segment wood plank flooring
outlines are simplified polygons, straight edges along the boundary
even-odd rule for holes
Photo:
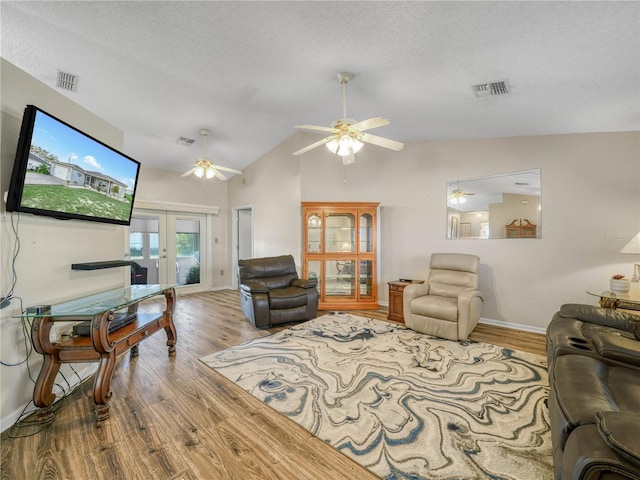
[[[112,382],[111,418],[100,428],[95,428],[91,393],[93,380],[86,381],[59,405],[55,421],[30,436],[10,438],[7,431],[2,434],[0,446],[0,479],[5,480],[41,479],[114,479],[194,480],[198,479],[237,480],[287,480],[292,479],[373,480],[377,477],[251,396],[200,362],[199,357],[275,332],[285,327],[257,331],[242,315],[237,290],[225,290],[179,297],[175,316],[178,338],[176,358],[168,358],[164,333],[158,333],[140,344],[140,356],[132,359],[126,354],[118,360]],[[545,336],[484,325],[479,325],[472,335],[472,339],[544,355]],[[386,310],[373,311],[353,311],[354,314],[386,320]],[[141,305],[141,311],[161,308],[164,304],[154,300]],[[36,431],[33,427],[12,429],[12,435],[27,435]]]

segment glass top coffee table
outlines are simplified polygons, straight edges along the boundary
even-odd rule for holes
[[[595,290],[588,290],[587,293],[600,298],[600,306],[606,308],[632,310],[640,312],[640,283],[631,283],[631,290],[627,293],[623,293],[613,292],[609,290],[601,291]]]

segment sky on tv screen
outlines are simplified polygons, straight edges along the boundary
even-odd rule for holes
[[[138,165],[134,162],[53,118],[37,110],[31,144],[39,147],[56,156],[60,162],[71,163],[77,165],[86,171],[99,172],[122,182],[127,185],[129,191],[133,189]]]

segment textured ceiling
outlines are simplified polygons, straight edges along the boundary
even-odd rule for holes
[[[176,144],[177,136],[196,138],[201,127],[211,129],[208,152],[218,164],[243,169],[294,133],[294,124],[328,125],[342,114],[341,88],[335,73],[346,69],[355,75],[347,90],[348,116],[361,120],[378,114],[390,120],[391,125],[374,130],[374,134],[406,142],[427,140],[640,130],[640,2],[230,2],[148,1],[14,2],[0,1],[2,57],[45,83],[55,87],[57,69],[79,75],[78,92],[60,92],[125,132],[124,152],[148,165],[185,172],[194,161],[199,147]],[[476,98],[470,85],[507,78],[512,88],[510,95]]]

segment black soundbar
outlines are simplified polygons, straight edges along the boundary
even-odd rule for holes
[[[123,327],[124,326],[135,321],[137,317],[137,313],[119,313],[114,315],[114,319],[110,323],[108,330],[109,333]],[[91,321],[86,321],[73,326],[73,336],[90,336],[91,326]]]

